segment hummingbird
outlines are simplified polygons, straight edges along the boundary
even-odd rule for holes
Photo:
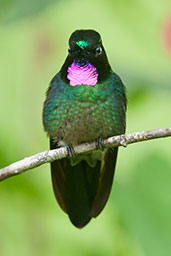
[[[68,157],[60,160],[56,160],[51,163],[51,174],[54,193],[57,201],[64,212],[67,213],[73,225],[78,228],[82,228],[90,221],[92,217],[97,217],[103,209],[108,199],[112,186],[117,156],[118,148],[107,147],[103,147],[103,140],[111,136],[118,135],[125,133],[126,113],[126,97],[125,88],[119,76],[112,70],[103,46],[100,34],[94,30],[88,29],[73,31],[69,39],[69,45],[68,54],[65,61],[60,70],[53,78],[47,91],[43,107],[43,121],[44,129],[47,133],[50,139],[50,149],[55,149],[64,146],[68,148]],[[76,155],[73,149],[77,144],[96,141],[98,147],[92,152]]]

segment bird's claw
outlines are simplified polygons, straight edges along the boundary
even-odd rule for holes
[[[101,137],[97,139],[99,140],[96,141],[96,148],[102,150],[104,149],[104,139]]]
[[[75,152],[73,146],[69,145],[67,147],[67,154],[69,158],[73,157],[75,154]]]

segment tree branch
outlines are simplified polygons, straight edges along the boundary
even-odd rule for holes
[[[25,171],[36,167],[41,165],[45,163],[49,163],[55,160],[58,160],[68,156],[67,149],[66,147],[62,147],[57,149],[44,151],[23,159],[14,163],[13,163],[8,166],[1,169],[0,170],[0,181],[1,181],[7,178],[21,173]],[[115,147],[122,146],[126,147],[128,144],[159,138],[167,137],[171,136],[171,127],[167,127],[167,128],[156,129],[148,131],[137,132],[125,135],[120,135],[112,137],[109,138],[104,140],[104,146],[107,147]],[[85,153],[89,152],[96,149],[97,147],[95,142],[92,143],[85,143],[74,147],[75,152],[76,154]]]

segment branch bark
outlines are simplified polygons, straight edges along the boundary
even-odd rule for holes
[[[1,181],[12,176],[16,175],[39,166],[43,164],[53,162],[54,160],[58,160],[64,158],[68,156],[67,149],[66,147],[62,147],[57,149],[44,151],[23,159],[14,163],[13,163],[8,166],[1,169],[0,170],[0,181]],[[125,135],[125,134],[120,135],[112,137],[109,138],[104,140],[104,147],[115,147],[122,146],[126,147],[129,144],[158,138],[162,138],[171,136],[171,127],[166,127],[168,128],[154,129],[149,131],[145,131],[137,132]],[[75,153],[77,154],[86,153],[95,150],[97,146],[96,147],[96,142],[91,142],[93,143],[85,143],[74,147]]]

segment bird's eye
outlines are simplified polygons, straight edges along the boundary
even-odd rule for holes
[[[99,45],[95,50],[95,52],[96,56],[100,55],[102,53],[102,49]]]

